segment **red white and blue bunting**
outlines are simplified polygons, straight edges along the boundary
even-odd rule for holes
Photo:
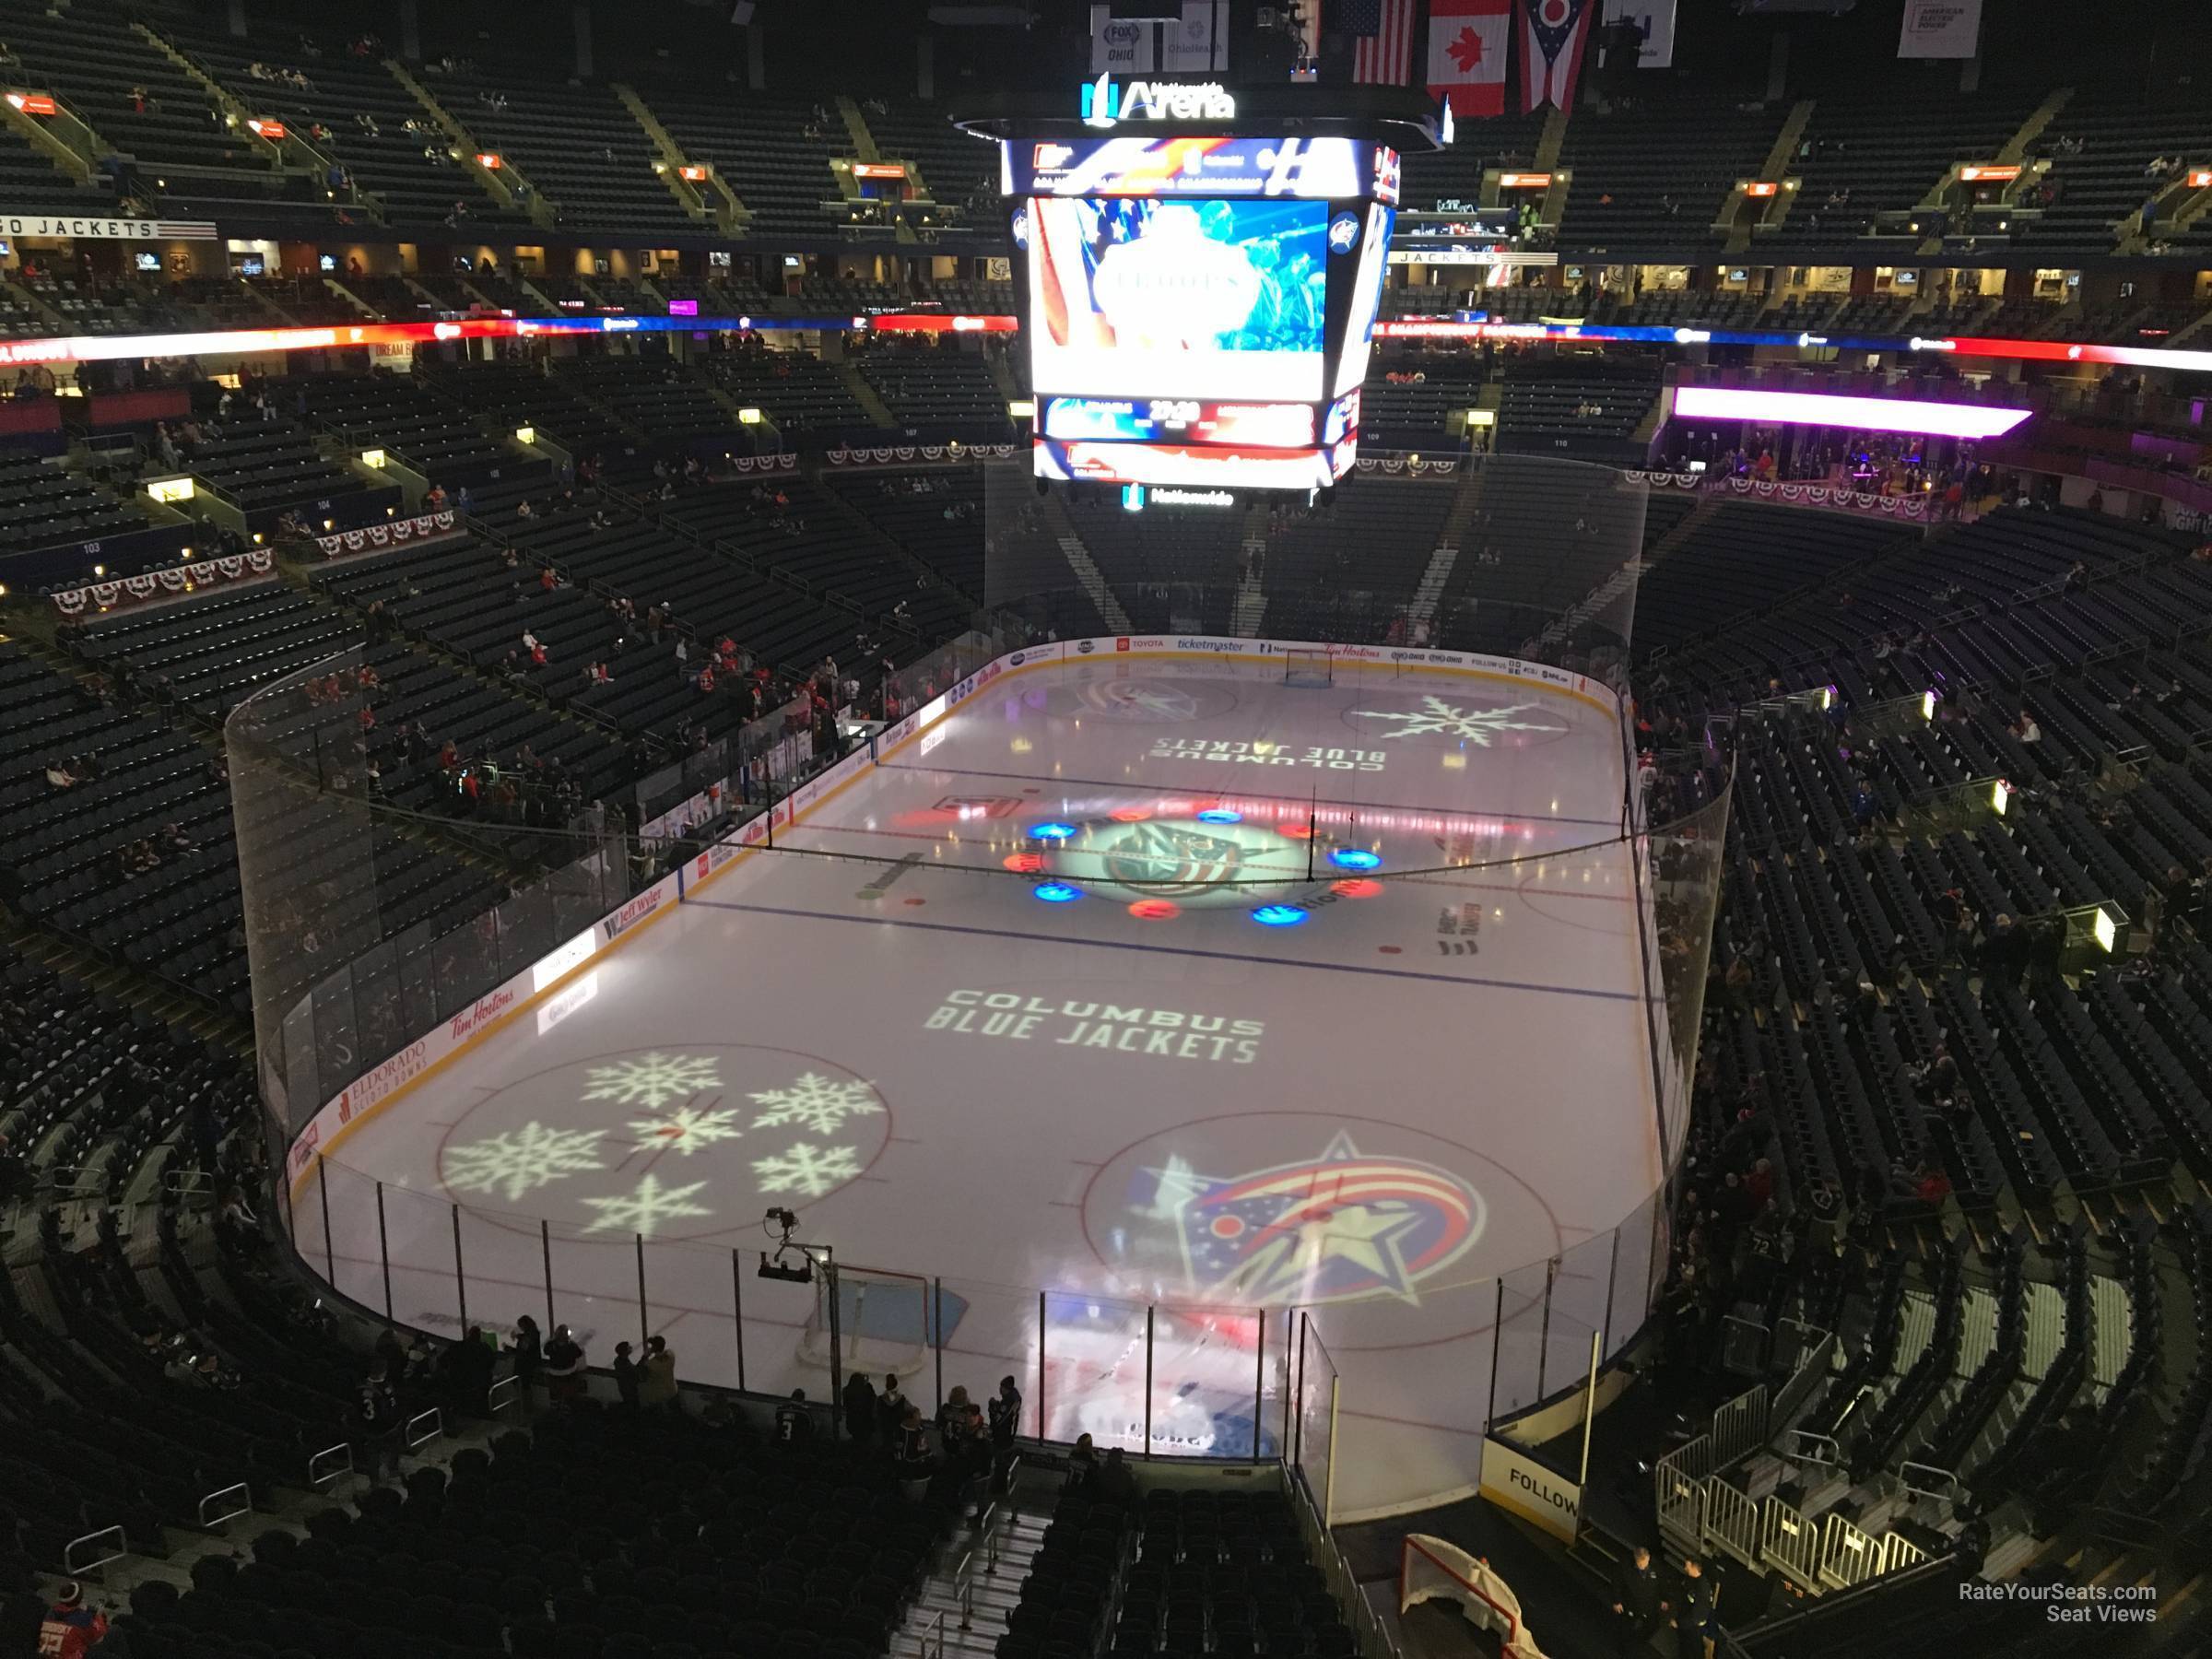
[[[265,548],[87,585],[51,594],[53,605],[63,614],[76,618],[88,611],[103,612],[121,605],[190,593],[220,582],[233,582],[268,574],[276,567],[273,551]]]
[[[326,559],[438,539],[455,531],[457,521],[454,512],[446,510],[315,537],[318,546]]]
[[[1354,462],[1355,470],[1363,474],[1380,473],[1390,477],[1449,477],[1455,473],[1459,465],[1456,460],[1432,460],[1415,455],[1359,456]]]
[[[1929,497],[1925,493],[1895,497],[1822,485],[1730,477],[1728,487],[1738,494],[1755,494],[1763,499],[1776,499],[1794,504],[1806,504],[1895,517],[1923,518],[1928,511]]]
[[[789,471],[795,468],[798,458],[795,453],[784,452],[772,454],[731,458],[729,465],[738,473]]]
[[[826,463],[832,467],[908,465],[919,463],[960,462],[977,459],[1007,460],[1020,453],[1021,446],[1011,444],[963,444],[956,441],[944,444],[903,445],[831,449],[826,453]]]

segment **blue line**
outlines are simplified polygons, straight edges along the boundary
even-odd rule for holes
[[[1050,776],[920,764],[878,762],[877,769],[925,771],[1022,782],[1048,790],[1065,783],[1107,788],[1132,794],[1155,793],[1169,795],[1242,794],[1254,798],[1297,804],[1296,796],[1218,783],[1182,789],[1132,784],[1128,780],[1112,781],[1058,775]],[[1618,826],[1619,817],[1601,818],[1573,817],[1548,813],[1500,811],[1488,808],[1381,803],[1329,797],[1312,797],[1322,804],[1381,811],[1537,819],[1569,825]]]
[[[1627,1002],[1641,1001],[1641,994],[1543,984],[1407,970],[1294,960],[1182,947],[1109,940],[1050,936],[1030,932],[864,915],[846,915],[782,907],[723,900],[690,900],[688,904],[742,912],[870,926],[891,927],[1152,954],[1167,954],[1233,963],[1421,981],[1461,986],[1476,986]]]

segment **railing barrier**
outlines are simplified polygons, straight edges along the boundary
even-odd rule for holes
[[[1917,1564],[1928,1559],[1925,1551],[1901,1535],[1893,1532],[1887,1534],[1882,1543],[1879,1573],[1885,1575]]]
[[[1716,1475],[1704,1481],[1705,1509],[1704,1529],[1707,1541],[1755,1571],[1758,1567],[1760,1535],[1759,1507],[1757,1501]]]
[[[116,1524],[72,1539],[64,1547],[63,1570],[65,1574],[76,1576],[100,1569],[128,1553],[127,1539],[122,1525]],[[76,1553],[80,1546],[98,1546],[112,1538],[114,1547],[104,1554],[79,1559]]]
[[[1907,1492],[1912,1497],[1933,1499],[1955,1503],[1960,1496],[1959,1478],[1955,1471],[1907,1460],[1898,1465],[1898,1477]]]
[[[919,1647],[920,1659],[942,1659],[946,1650],[946,1613],[940,1609],[933,1618],[920,1639]]]
[[[1709,1435],[1712,1449],[1712,1471],[1723,1470],[1764,1444],[1769,1422],[1767,1386],[1761,1383],[1719,1407],[1714,1413]]]
[[[1821,1587],[1818,1576],[1822,1542],[1821,1526],[1782,1500],[1769,1497],[1761,1519],[1759,1554],[1762,1559],[1804,1589],[1817,1594]]]
[[[442,1437],[443,1433],[441,1414],[438,1408],[433,1407],[424,1411],[407,1421],[405,1427],[405,1444],[409,1451]],[[427,1423],[429,1427],[418,1434],[417,1430]]]
[[[494,1418],[519,1399],[521,1389],[519,1379],[511,1376],[495,1381],[487,1393],[487,1404],[488,1414]]]
[[[1818,1573],[1823,1583],[1835,1588],[1848,1588],[1877,1575],[1881,1570],[1881,1545],[1839,1513],[1831,1513],[1827,1516]]]
[[[198,1501],[199,1525],[211,1530],[253,1511],[252,1498],[247,1483],[242,1481],[208,1493]],[[238,1500],[238,1506],[211,1516],[210,1507],[234,1498]]]
[[[1823,1466],[1840,1466],[1841,1462],[1838,1443],[1832,1437],[1807,1430],[1793,1429],[1787,1432],[1779,1454],[1789,1461]]]
[[[310,1487],[318,1488],[334,1482],[353,1472],[354,1468],[353,1453],[350,1442],[339,1441],[312,1455],[308,1464],[308,1477]],[[331,1464],[327,1473],[318,1474],[316,1470],[327,1461]]]

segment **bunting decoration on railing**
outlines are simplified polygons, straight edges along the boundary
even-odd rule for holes
[[[1019,453],[1021,446],[1009,443],[993,444],[968,444],[953,441],[943,444],[840,447],[826,452],[825,462],[831,468],[946,462],[962,462],[974,459],[1008,460]]]
[[[429,542],[458,531],[458,518],[451,509],[315,537],[318,547],[327,559],[414,543]]]
[[[63,615],[76,618],[88,611],[104,611],[124,603],[139,603],[157,596],[171,596],[196,591],[210,585],[268,574],[276,567],[273,551],[263,548],[89,584],[52,594],[53,604]]]
[[[1379,474],[1394,477],[1451,477],[1457,471],[1459,464],[1456,459],[1444,460],[1425,458],[1418,455],[1371,454],[1358,457],[1354,462],[1355,470],[1363,474]]]
[[[731,458],[730,465],[737,473],[746,474],[756,472],[789,471],[796,467],[798,456],[794,453],[785,452],[773,454]]]
[[[1736,493],[1885,516],[1919,519],[1926,516],[1930,498],[1924,493],[1895,497],[1830,486],[1731,477],[1725,483]]]

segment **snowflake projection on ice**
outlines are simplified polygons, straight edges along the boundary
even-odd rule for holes
[[[879,1113],[884,1110],[871,1085],[863,1081],[832,1079],[809,1071],[786,1087],[753,1093],[748,1097],[765,1108],[753,1120],[755,1129],[790,1124],[821,1135],[837,1132],[847,1118]]]
[[[1358,717],[1399,723],[1399,730],[1376,734],[1381,737],[1394,739],[1422,735],[1440,735],[1465,740],[1477,747],[1489,747],[1495,738],[1509,731],[1562,732],[1568,729],[1560,725],[1516,721],[1511,716],[1540,707],[1527,702],[1489,709],[1462,709],[1447,703],[1435,695],[1425,696],[1418,711],[1357,711]]]
[[[855,1149],[848,1146],[818,1147],[806,1142],[795,1142],[786,1153],[754,1160],[752,1167],[759,1178],[759,1188],[762,1194],[793,1193],[816,1198],[861,1174]]]
[[[601,1129],[565,1129],[532,1121],[477,1141],[445,1148],[441,1162],[445,1185],[457,1191],[496,1193],[510,1202],[520,1201],[528,1192],[580,1171],[604,1170],[596,1143],[606,1132]]]
[[[626,1231],[650,1238],[655,1235],[667,1218],[710,1217],[712,1211],[689,1200],[707,1184],[704,1181],[679,1186],[663,1186],[656,1176],[649,1172],[641,1177],[631,1194],[582,1200],[585,1206],[600,1213],[583,1230],[587,1233],[605,1231]]]
[[[586,1100],[608,1100],[657,1112],[672,1101],[683,1101],[702,1089],[720,1086],[719,1063],[713,1056],[668,1054],[653,1051],[633,1059],[586,1068],[589,1085],[582,1098]]]
[[[659,1117],[630,1121],[628,1126],[638,1137],[639,1145],[649,1149],[672,1150],[688,1157],[718,1142],[740,1137],[742,1132],[735,1124],[737,1108],[698,1109],[679,1105]]]

